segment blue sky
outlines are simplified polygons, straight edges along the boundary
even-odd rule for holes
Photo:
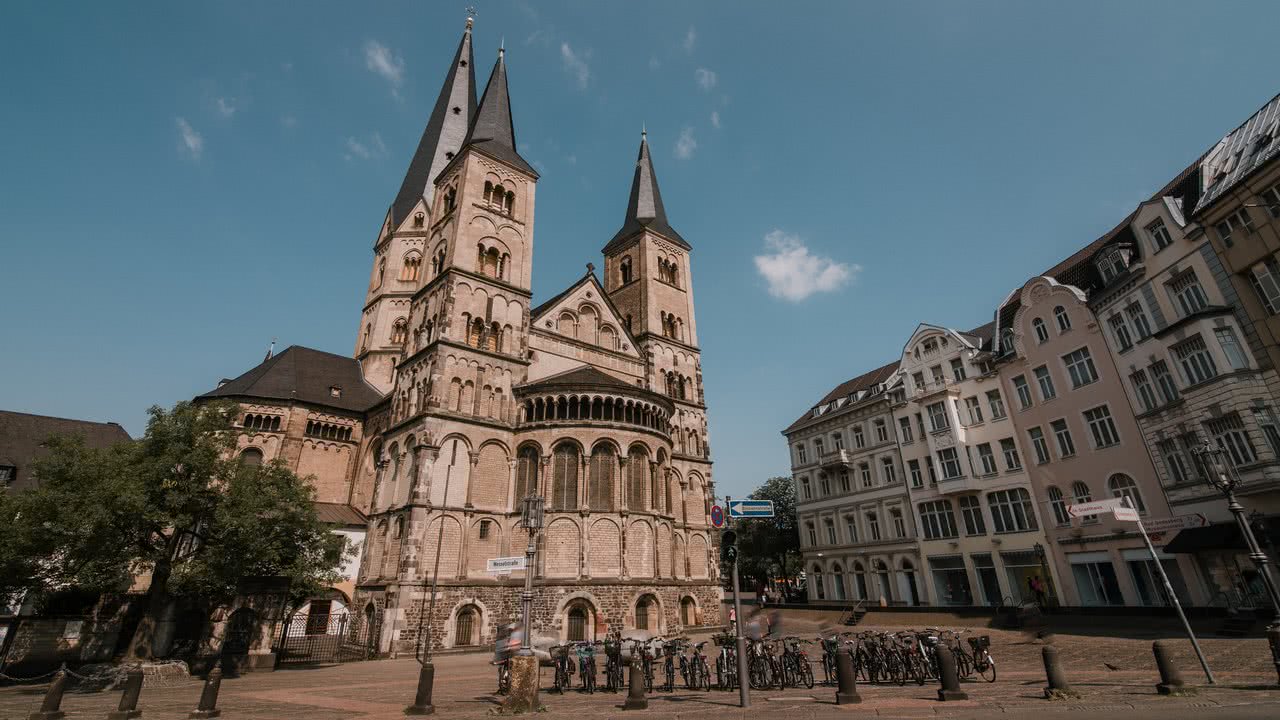
[[[646,123],[669,217],[693,248],[693,277],[718,488],[737,495],[789,467],[781,430],[836,383],[892,359],[921,320],[970,328],[985,321],[1006,292],[1109,229],[1139,202],[1280,90],[1273,40],[1280,4],[1231,2],[926,3],[590,2],[476,2],[475,54],[482,83],[505,36],[518,142],[540,171],[534,266],[535,303],[577,279],[621,223],[641,122]],[[463,26],[465,2],[3,3],[0,17],[0,408],[121,423],[136,436],[144,427],[146,407],[192,397],[259,362],[270,340],[351,353],[370,265],[372,239],[402,177]]]

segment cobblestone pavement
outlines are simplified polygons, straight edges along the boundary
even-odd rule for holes
[[[1017,632],[981,630],[990,635],[1000,675],[996,683],[964,683],[968,701],[939,703],[935,686],[859,686],[863,704],[834,706],[834,689],[820,685],[811,690],[754,692],[751,710],[737,708],[737,694],[721,691],[653,693],[648,710],[628,713],[628,717],[695,718],[722,720],[768,717],[802,720],[867,715],[890,718],[935,717],[989,717],[996,712],[1012,717],[1051,717],[1069,713],[1134,720],[1148,716],[1170,720],[1191,715],[1280,718],[1280,693],[1265,640],[1209,638],[1201,641],[1219,685],[1207,687],[1186,639],[1175,642],[1177,660],[1187,682],[1198,689],[1194,697],[1164,698],[1155,693],[1156,673],[1149,640],[1059,634],[1053,637],[1070,681],[1083,696],[1077,701],[1051,702],[1042,698],[1041,640]],[[283,670],[224,680],[219,705],[225,718],[270,718],[320,720],[344,718],[399,718],[415,692],[418,666],[411,658]],[[434,702],[437,715],[446,718],[489,718],[495,711],[495,675],[486,655],[438,655]],[[144,689],[140,706],[146,718],[185,718],[198,701],[201,685],[197,680],[179,681]],[[544,690],[540,698],[550,715],[621,716],[622,694],[557,694]],[[0,687],[0,720],[23,720],[40,706],[44,685]],[[118,693],[68,693],[62,706],[70,718],[103,718],[118,703]],[[550,670],[543,668],[543,686],[550,684]]]

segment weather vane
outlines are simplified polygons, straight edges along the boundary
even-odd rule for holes
[[[467,20],[469,27],[474,19],[477,13],[475,6],[467,6],[465,10],[467,16]]]

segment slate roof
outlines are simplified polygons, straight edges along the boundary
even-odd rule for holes
[[[1280,96],[1278,94],[1241,125],[1226,135],[1206,157],[1204,163],[1205,171],[1202,175],[1203,192],[1192,214],[1199,213],[1267,162],[1280,154]]]
[[[320,522],[333,525],[365,528],[368,519],[357,509],[347,504],[339,503],[313,502]]]
[[[803,426],[813,419],[813,410],[828,403],[884,382],[892,376],[898,369],[899,361],[895,361],[846,381],[837,386],[811,407],[799,418],[785,429],[783,433],[789,433]]]
[[[397,195],[390,208],[393,227],[401,224],[419,200],[430,198],[435,178],[458,152],[467,134],[470,121],[475,117],[477,108],[470,22],[454,56],[452,64]]]
[[[651,159],[646,134],[642,132],[642,139],[637,160],[624,223],[609,243],[602,250],[606,255],[623,242],[646,228],[671,240],[687,250],[693,249],[669,223],[662,200],[656,176]]]
[[[88,447],[105,448],[117,443],[132,440],[128,434],[119,424],[112,422],[102,423],[0,410],[0,466],[12,466],[16,468],[15,476],[9,478],[9,488],[22,489],[34,487],[36,483],[32,472],[34,462],[46,454],[43,444],[53,435],[80,435]]]
[[[471,126],[463,145],[474,147],[480,151],[517,168],[537,178],[539,174],[520,155],[516,148],[504,56],[505,52],[500,50],[498,59],[495,64]]]
[[[382,399],[383,395],[364,381],[359,362],[352,358],[295,345],[270,358],[236,378],[216,389],[199,396],[203,399],[246,397],[273,400],[295,400],[348,411],[364,412]],[[330,386],[341,388],[341,397],[331,397]]]

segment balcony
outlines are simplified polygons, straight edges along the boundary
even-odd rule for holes
[[[917,400],[921,400],[951,390],[955,390],[958,384],[952,378],[943,378],[929,381],[922,387],[914,387],[913,398]]]
[[[967,476],[950,479],[940,479],[936,486],[937,492],[941,495],[947,496],[956,494],[969,493],[982,490],[982,484],[979,479]]]
[[[837,449],[822,453],[819,458],[819,463],[823,468],[832,467],[849,467],[852,463],[852,453],[846,449]]]

